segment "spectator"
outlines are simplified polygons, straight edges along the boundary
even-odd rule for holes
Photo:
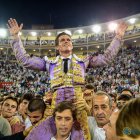
[[[137,99],[134,99],[129,102],[124,106],[119,114],[119,115],[116,122],[116,129],[117,137],[118,135],[120,139],[127,140],[139,140],[140,138],[140,125],[139,121],[140,115],[140,107],[139,109],[140,103],[140,98],[135,98]]]
[[[46,106],[43,100],[41,99],[32,99],[29,104],[28,109],[28,114],[29,118],[31,121],[33,126],[37,125],[38,122],[42,119],[43,119],[43,117]],[[24,140],[25,138],[31,130],[32,126],[29,126],[31,127],[25,130],[10,136],[2,137],[0,140]]]
[[[118,109],[121,109],[128,101],[132,99],[132,96],[126,94],[122,94],[118,97],[117,101],[117,105]]]
[[[21,122],[25,125],[25,129],[26,129],[31,126],[31,123],[28,116],[27,115],[27,111],[29,102],[33,99],[33,95],[31,94],[25,94],[21,97],[18,109],[18,116]]]
[[[2,111],[1,113],[4,118],[8,120],[11,126],[12,132],[12,134],[14,134],[23,130],[24,130],[24,126],[23,125],[18,118],[18,117],[15,116],[18,106],[18,103],[16,98],[12,97],[6,97],[8,98],[4,99],[2,106]]]
[[[134,93],[129,89],[123,89],[121,93],[122,94],[126,94],[131,96],[134,97]]]
[[[91,140],[105,140],[106,136],[105,137],[105,132],[103,128],[108,122],[109,124],[109,119],[111,115],[112,111],[112,101],[110,96],[106,93],[102,91],[98,91],[94,96],[93,101],[93,116],[95,117],[88,117],[89,127],[90,128]]]
[[[83,134],[81,130],[80,128],[80,130],[76,128],[75,129],[76,117],[76,113],[74,107],[71,102],[66,101],[62,101],[64,102],[59,103],[54,110],[53,115],[53,117],[47,119],[39,125],[39,126],[32,130],[32,132],[27,136],[25,140],[33,139],[36,140],[48,140],[67,139],[68,137],[68,140],[72,139],[73,140],[84,140]]]

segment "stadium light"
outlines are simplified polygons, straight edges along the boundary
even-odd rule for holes
[[[93,25],[92,31],[96,33],[99,33],[101,30],[101,26],[97,25],[95,25],[94,27]]]
[[[1,28],[0,31],[0,37],[6,37],[7,33],[6,30]]]
[[[32,37],[33,36],[36,36],[38,34],[35,32],[31,32]]]
[[[67,30],[64,31],[64,32],[70,35],[72,35],[71,31]]]
[[[62,33],[62,31],[58,31],[57,34],[57,35],[61,33]]]
[[[19,32],[19,36],[23,35],[22,34],[22,32]]]
[[[118,25],[116,25],[118,24],[113,22],[111,23],[110,23],[108,27],[110,31],[115,31],[116,30]]]
[[[51,36],[51,32],[46,33],[49,35],[47,36]]]
[[[83,32],[82,28],[81,30],[80,28],[78,31],[79,34],[82,34]]]
[[[58,30],[57,35],[63,32],[68,33],[66,34],[72,35],[71,31],[67,30],[63,30],[65,31],[59,31]]]
[[[128,20],[130,23],[130,24],[134,24],[136,22],[136,18],[132,18]]]

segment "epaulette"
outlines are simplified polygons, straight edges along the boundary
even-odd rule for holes
[[[59,59],[59,56],[51,58],[48,58],[46,55],[44,58],[47,63],[57,63]]]
[[[78,55],[78,56],[74,54],[73,53],[73,57],[78,61],[85,62],[87,61],[89,56]]]

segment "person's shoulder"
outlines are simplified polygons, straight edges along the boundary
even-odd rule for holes
[[[96,121],[94,117],[92,116],[88,116],[88,124],[91,124],[96,125]]]
[[[2,124],[7,123],[5,124],[9,123],[8,120],[1,116],[0,117],[0,124]]]
[[[46,55],[44,58],[47,63],[57,63],[60,57],[60,56],[48,58]]]
[[[0,122],[7,123],[9,123],[8,120],[1,116],[0,117]]]
[[[43,129],[47,129],[46,130],[52,127],[53,128],[55,124],[54,122],[54,118],[52,117],[47,117],[49,118],[44,118],[35,125],[36,128],[41,129],[39,128]]]
[[[11,132],[11,128],[10,124],[7,119],[6,119],[1,116],[0,117],[0,132],[3,132],[1,133],[5,135],[5,133],[8,133],[10,131]],[[9,131],[8,132],[8,130],[9,130]],[[10,134],[11,134],[11,133],[10,133]]]
[[[73,126],[70,134],[70,138],[73,140],[84,140],[84,138],[83,131],[81,129],[77,129],[74,127]]]
[[[92,116],[88,116],[88,122],[89,128],[92,134],[93,131],[94,133],[94,131],[97,127],[97,123],[94,117]]]
[[[84,62],[87,60],[87,56],[85,55],[79,55],[73,54],[73,56],[77,61]]]
[[[47,139],[45,138],[52,139],[50,138],[56,134],[56,130],[55,126],[54,119],[53,117],[49,117],[51,118],[43,119],[36,127],[35,125],[29,134],[26,138],[26,140],[32,140],[30,139],[40,140],[42,139],[43,140]]]
[[[1,116],[0,117],[0,121],[7,120]]]

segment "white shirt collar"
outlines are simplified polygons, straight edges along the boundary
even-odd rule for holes
[[[64,140],[70,140],[71,134],[70,132],[69,136]],[[51,140],[56,140],[56,138],[54,137],[52,137]]]
[[[61,56],[60,55],[61,59],[67,59],[65,57]],[[72,55],[71,55],[68,57],[67,58],[71,59],[72,57]]]

